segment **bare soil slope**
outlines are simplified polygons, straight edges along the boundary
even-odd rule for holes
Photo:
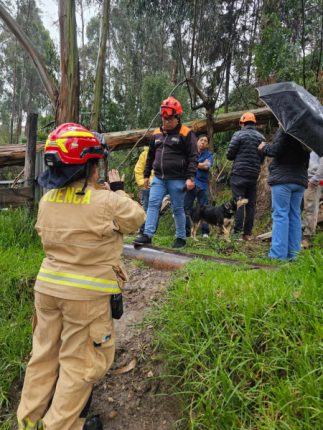
[[[169,282],[170,272],[164,272],[148,267],[137,267],[128,260],[127,267],[130,278],[124,294],[124,302],[125,312],[120,320],[116,321],[117,341],[117,348],[114,366],[103,381],[96,386],[91,409],[91,413],[100,415],[104,424],[104,430],[169,430],[175,428],[175,423],[179,417],[179,406],[174,398],[160,395],[167,390],[158,377],[161,365],[152,348],[152,327],[143,328],[140,324],[147,313],[156,301],[160,301]],[[124,369],[126,373],[113,374],[119,370]],[[134,366],[133,370],[126,370]]]

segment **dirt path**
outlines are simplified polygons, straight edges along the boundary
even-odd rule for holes
[[[157,377],[159,373],[160,363],[154,356],[152,345],[152,326],[145,329],[137,325],[142,322],[144,317],[153,304],[161,298],[169,282],[170,272],[160,271],[147,267],[138,267],[128,260],[126,263],[130,279],[124,294],[124,300],[125,312],[121,320],[116,321],[117,341],[117,348],[114,366],[104,380],[96,386],[91,409],[91,413],[100,415],[104,424],[104,430],[167,430],[174,429],[174,423],[179,417],[179,408],[174,399],[159,395],[163,390],[162,383]],[[117,369],[130,365],[136,366],[128,372],[117,375],[112,374]]]

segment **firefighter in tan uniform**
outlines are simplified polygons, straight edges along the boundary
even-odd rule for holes
[[[96,136],[80,125],[69,123],[60,126],[50,134],[45,147],[45,161],[49,168],[39,179],[40,184],[50,189],[40,202],[36,228],[41,238],[46,256],[43,261],[35,283],[35,299],[36,315],[34,327],[32,355],[26,371],[21,400],[17,414],[20,429],[73,430],[99,430],[103,428],[99,416],[86,421],[84,413],[95,383],[102,378],[113,363],[115,348],[115,336],[110,302],[111,296],[120,293],[126,276],[120,260],[123,247],[123,235],[137,230],[144,221],[145,214],[141,206],[125,194],[117,171],[109,172],[110,185],[103,189],[98,187],[97,180],[99,176],[98,161],[104,157],[106,151]]]

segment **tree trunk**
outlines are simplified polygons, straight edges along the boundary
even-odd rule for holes
[[[79,122],[79,89],[80,85],[78,53],[77,44],[76,31],[75,2],[72,0],[59,0],[59,12],[60,34],[61,39],[60,43],[61,51],[61,63],[60,67],[61,73],[61,85],[56,114],[56,121],[58,125],[65,122]]]
[[[249,42],[248,51],[248,58],[246,76],[246,83],[249,84],[250,82],[251,69],[252,61],[252,56],[254,44],[256,37],[258,25],[259,15],[259,0],[256,0],[254,4],[253,13],[255,15],[255,19],[253,25],[252,34]]]
[[[255,217],[260,218],[267,212],[271,205],[271,191],[270,187],[267,182],[268,178],[268,167],[271,161],[269,158],[265,158],[265,160],[261,167],[261,170],[258,178],[257,187],[257,193],[256,206]]]
[[[226,73],[225,82],[225,92],[224,111],[226,113],[228,113],[229,102],[229,98],[230,78],[231,64],[232,58],[232,54],[231,50],[228,54],[226,68],[225,75]]]
[[[302,55],[302,73],[303,83],[303,87],[306,88],[306,59],[305,48],[306,50],[305,41],[305,9],[304,0],[301,0],[302,10],[302,33],[301,37]]]
[[[99,49],[97,61],[94,94],[94,98],[91,115],[91,130],[99,130],[99,123],[101,115],[102,100],[103,94],[103,83],[106,58],[107,43],[109,31],[110,4],[110,0],[104,0],[103,4],[103,8],[101,17],[100,36]]]
[[[13,144],[14,130],[14,122],[16,106],[16,102],[17,84],[17,58],[15,58],[14,70],[13,81],[13,91],[11,109],[10,129],[10,144]],[[17,48],[16,51],[17,53]]]
[[[213,105],[209,107],[208,107],[207,111],[206,120],[206,131],[208,139],[209,145],[210,150],[213,152],[214,148],[214,143],[213,139],[214,131],[214,118],[215,106]]]

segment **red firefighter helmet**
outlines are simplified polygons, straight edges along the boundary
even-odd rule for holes
[[[173,115],[178,116],[176,115],[181,115],[183,112],[181,104],[177,99],[172,96],[171,96],[164,100],[160,106],[160,112],[162,116],[162,117],[166,118]]]
[[[240,123],[251,122],[256,123],[256,119],[255,115],[251,112],[246,112],[241,116],[240,121]]]
[[[49,134],[44,151],[45,163],[49,166],[76,165],[82,165],[91,159],[101,159],[105,157],[106,153],[106,149],[101,144],[97,137],[91,132],[81,125],[73,123],[65,123],[62,124]]]

